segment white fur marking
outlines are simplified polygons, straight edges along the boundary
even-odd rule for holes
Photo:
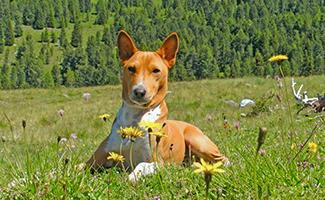
[[[140,163],[139,163],[132,173],[128,176],[129,181],[135,182],[139,180],[142,176],[147,176],[152,174],[155,173],[155,172],[157,168],[157,164],[156,162],[150,163],[146,162],[142,162]]]
[[[144,113],[146,114],[142,116],[141,120],[146,121],[154,122],[159,119],[159,118],[161,114],[160,104],[159,106],[155,107],[157,108],[151,109],[146,113]]]

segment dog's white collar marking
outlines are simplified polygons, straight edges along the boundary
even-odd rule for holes
[[[143,120],[153,122],[159,119],[161,113],[160,104],[154,108],[147,110],[135,107],[130,105],[123,101],[123,104],[119,110],[115,121],[112,127],[111,133],[107,141],[105,149],[106,152],[115,152],[120,153],[121,142],[122,144],[122,154],[125,158],[125,167],[130,167],[130,149],[131,141],[127,139],[122,139],[118,131],[121,127],[138,126],[138,123]],[[150,146],[149,135],[146,131],[144,137],[140,138],[137,138],[133,145],[133,158],[132,158],[134,166],[136,166],[140,163],[145,162],[149,162],[151,159],[151,153]]]

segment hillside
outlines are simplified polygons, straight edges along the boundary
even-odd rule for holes
[[[133,184],[127,181],[128,174],[112,168],[100,174],[91,175],[89,171],[83,172],[76,170],[74,166],[88,159],[99,144],[108,134],[117,110],[121,104],[121,86],[101,86],[97,87],[42,89],[35,89],[0,91],[0,199],[55,199],[59,198],[76,199],[153,199],[155,195],[163,199],[205,199],[204,179],[202,175],[193,173],[193,167],[166,165],[160,168],[158,173],[140,180],[138,184]],[[305,117],[307,113],[295,114],[298,108],[290,91],[286,95],[285,88],[279,89],[273,79],[250,78],[241,79],[211,80],[171,83],[169,89],[173,92],[166,98],[169,109],[169,118],[187,121],[200,127],[219,147],[232,163],[231,167],[222,167],[227,172],[213,176],[208,199],[224,198],[229,199],[265,198],[276,199],[324,199],[324,168],[324,116],[315,117],[315,113]],[[233,107],[225,103],[226,99],[238,102],[245,97],[259,102],[272,92],[278,95],[270,100],[260,111],[257,116],[244,117],[242,113],[250,113],[255,107],[241,108]],[[319,92],[324,92],[325,84],[324,75],[295,79],[298,83],[304,84],[309,95],[313,96]],[[261,152],[256,156],[256,146],[259,127],[266,127],[268,131]],[[106,122],[97,116],[106,113],[113,116]],[[88,91],[92,97],[87,101],[83,100],[82,94]],[[316,144],[315,153],[308,145],[312,142]],[[59,136],[68,140],[58,143]],[[229,125],[225,126],[224,115]],[[25,130],[21,125],[25,119]],[[288,101],[290,109],[286,106]]]
[[[133,36],[140,49],[147,50],[154,50],[158,48],[162,39],[172,31],[178,32],[181,39],[181,48],[177,58],[177,63],[170,76],[171,80],[190,80],[210,78],[227,78],[232,77],[277,75],[279,69],[276,64],[267,63],[266,60],[274,54],[287,54],[290,59],[282,64],[285,75],[312,75],[325,73],[324,54],[325,40],[324,36],[325,10],[324,2],[319,0],[301,1],[280,0],[270,1],[263,0],[253,1],[236,1],[232,0],[222,1],[200,1],[170,0],[166,1],[156,0],[150,1],[74,0],[1,0],[0,5],[0,66],[1,70],[0,83],[1,88],[6,89],[38,87],[51,87],[60,85],[76,87],[94,85],[115,84],[119,82],[120,65],[117,57],[116,38],[118,30],[125,29]]]

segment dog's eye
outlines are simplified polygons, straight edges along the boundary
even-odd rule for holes
[[[136,68],[134,67],[128,67],[128,71],[131,73],[135,73],[136,72]]]
[[[154,68],[153,73],[157,74],[161,72],[160,71],[159,69],[155,69]]]

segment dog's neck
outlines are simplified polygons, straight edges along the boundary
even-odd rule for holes
[[[137,125],[140,121],[161,122],[165,121],[167,118],[168,110],[167,112],[167,107],[165,101],[161,102],[161,103],[150,108],[142,108],[131,105],[123,101],[123,103],[121,107],[118,112],[117,118],[116,119],[116,123],[121,127],[137,126]]]

